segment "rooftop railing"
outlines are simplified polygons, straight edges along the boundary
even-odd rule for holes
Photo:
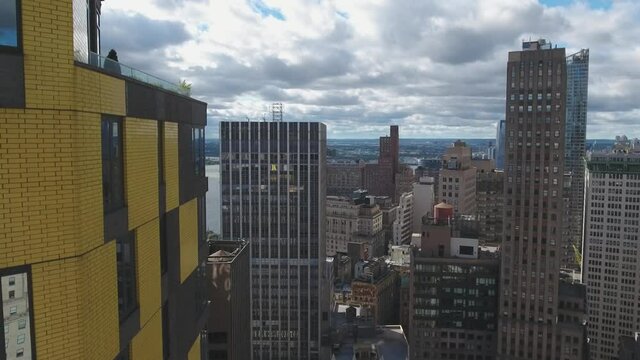
[[[144,83],[156,87],[179,94],[186,96],[190,96],[191,91],[189,87],[174,83],[168,81],[149,74],[121,63],[95,53],[89,51],[88,64],[114,74],[124,76]]]

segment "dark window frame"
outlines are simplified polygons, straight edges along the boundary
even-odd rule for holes
[[[165,146],[165,121],[157,121],[158,127],[158,158],[159,184],[163,187],[166,183],[166,178],[164,166],[164,162],[165,154],[164,156]]]
[[[0,45],[0,53],[23,53],[23,47],[22,24],[22,17],[21,6],[22,0],[7,0],[10,1],[14,1],[16,8],[16,46]]]
[[[102,165],[103,203],[103,209],[105,214],[111,213],[126,207],[125,190],[124,181],[125,177],[124,158],[124,118],[117,116],[103,114],[101,121],[101,143]],[[117,138],[114,142],[113,132],[114,124],[116,124]],[[119,189],[114,189],[113,185],[119,183]],[[120,171],[114,175],[115,170],[119,167]]]
[[[127,235],[116,238],[116,251],[117,273],[118,299],[118,310],[120,323],[124,322],[139,306],[139,301],[137,291],[137,263],[135,245],[135,232],[131,231]],[[120,247],[127,246],[129,250],[128,262],[124,259],[119,258]]]
[[[101,0],[88,0],[87,19],[87,32],[89,49],[88,50],[93,53],[100,54],[100,45],[100,28],[101,6]]]
[[[32,271],[30,265],[24,265],[15,267],[0,269],[0,279],[3,277],[25,273],[27,276],[27,285],[29,308],[30,312],[29,317],[29,327],[31,347],[31,354],[32,360],[36,360],[37,359],[35,335],[35,320],[33,296]],[[0,359],[6,359],[4,331],[0,336]],[[3,306],[0,306],[0,327],[4,328],[3,319],[4,319]],[[0,285],[0,304],[3,302],[2,295],[1,282]]]
[[[202,195],[197,198],[197,206],[198,216],[197,214],[199,240],[198,242],[199,246],[203,245],[208,243],[207,235],[206,212],[206,196]]]
[[[166,213],[163,212],[160,216],[159,222],[160,228],[160,250],[161,262],[160,260],[161,275],[167,274],[168,266],[167,232],[166,219]]]
[[[204,127],[197,127],[193,126],[192,129],[192,151],[194,174],[197,176],[205,177],[205,166]]]

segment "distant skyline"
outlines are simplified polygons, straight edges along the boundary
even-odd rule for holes
[[[496,122],[504,117],[505,65],[508,51],[519,50],[523,39],[545,38],[572,53],[584,48],[590,48],[589,105],[587,137],[610,139],[623,129],[629,135],[640,134],[640,41],[640,1],[504,0],[462,1],[361,0],[345,1],[313,0],[216,0],[110,0],[104,3],[101,27],[103,53],[115,47],[122,62],[171,81],[184,79],[193,84],[193,96],[209,103],[207,138],[217,137],[218,120],[259,119],[270,103],[277,101],[285,103],[285,120],[323,121],[328,125],[328,138],[375,138],[386,133],[389,124],[399,124],[401,133],[423,138],[494,137]]]

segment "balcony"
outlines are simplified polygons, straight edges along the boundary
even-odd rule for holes
[[[89,52],[88,57],[88,62],[83,61],[76,57],[76,61],[101,69],[108,73],[126,77],[154,87],[158,88],[181,95],[189,97],[191,92],[190,85],[184,86],[178,83],[173,83],[166,80],[162,79],[108,58],[92,52]]]

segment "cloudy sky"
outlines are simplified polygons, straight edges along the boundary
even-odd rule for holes
[[[284,102],[286,120],[322,121],[328,124],[329,138],[374,138],[387,133],[389,124],[399,124],[402,138],[490,138],[495,136],[495,122],[503,117],[507,51],[520,49],[522,40],[543,37],[572,53],[582,48],[590,48],[588,138],[610,138],[619,133],[640,137],[640,1],[498,0],[137,0],[109,0],[104,2],[101,31],[103,52],[115,47],[121,62],[172,81],[185,79],[192,84],[192,96],[209,103],[207,137],[217,137],[219,120],[260,119],[271,102]]]

